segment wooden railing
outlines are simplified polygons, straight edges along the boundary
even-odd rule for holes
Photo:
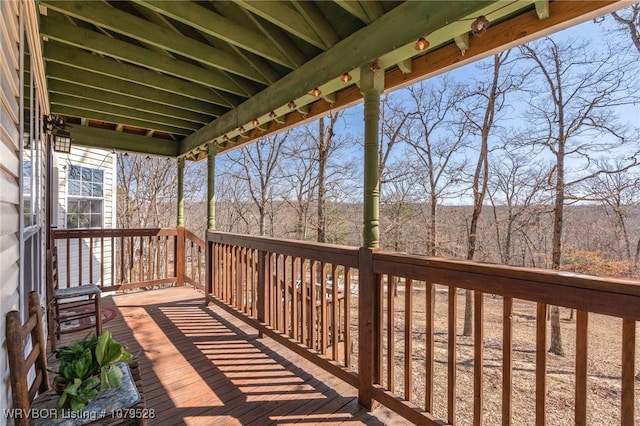
[[[103,291],[115,291],[174,284],[181,285],[186,283],[203,289],[204,277],[204,241],[182,227],[175,228],[129,229],[90,229],[52,230],[52,238],[58,249],[59,258],[60,288],[71,287],[90,282],[99,285]]]
[[[261,330],[355,386],[357,377],[349,370],[352,366],[351,292],[352,278],[357,261],[357,249],[255,237],[208,232],[207,298],[216,301],[244,319],[250,318]]]
[[[600,424],[604,418],[607,424],[635,425],[636,387],[636,321],[640,320],[640,282],[600,278],[553,271],[509,267],[336,246],[209,232],[207,236],[207,275],[206,298],[358,388],[360,402],[369,408],[375,399],[417,424],[567,424]],[[548,307],[561,306],[568,317],[571,308],[577,310],[575,322],[563,320],[565,358],[548,354],[549,332]],[[474,291],[473,337],[461,336],[465,290]],[[594,403],[597,393],[617,393],[621,396],[609,411]],[[589,343],[589,336],[606,340],[617,359],[592,359],[604,341]]]

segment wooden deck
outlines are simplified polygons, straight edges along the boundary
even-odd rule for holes
[[[401,425],[409,423],[384,407],[379,407],[372,414],[357,404],[355,389],[275,342],[267,338],[259,338],[255,330],[217,308],[204,306],[204,293],[189,287],[173,288],[104,297],[103,308],[116,310],[115,318],[105,323],[104,328],[112,332],[116,340],[126,342],[131,352],[138,355],[148,408],[154,410],[155,419],[150,420],[150,425],[228,425],[311,424],[334,425],[342,424]],[[85,332],[65,335],[63,342],[81,338]]]

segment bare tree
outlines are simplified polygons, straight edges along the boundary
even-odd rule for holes
[[[473,260],[477,247],[477,238],[478,224],[487,191],[489,168],[489,140],[494,128],[498,115],[504,107],[507,94],[517,88],[519,84],[506,68],[510,60],[511,50],[493,56],[493,61],[484,67],[490,71],[490,82],[479,82],[479,88],[470,93],[466,105],[460,109],[465,116],[465,121],[479,137],[480,145],[478,151],[478,156],[473,174],[471,186],[473,201],[473,208],[467,234],[467,252],[465,257],[469,260]],[[473,292],[468,289],[465,293],[465,316],[463,334],[468,337],[472,334],[473,320]]]
[[[640,172],[637,164],[631,163],[627,160],[618,158],[614,160],[604,159],[595,162],[595,170],[619,170],[615,173],[599,173],[590,180],[585,182],[586,200],[601,202],[611,215],[618,238],[623,244],[623,254],[622,258],[630,263],[629,275],[631,276],[639,271],[640,263],[640,229],[633,233],[629,232],[628,220],[632,210],[640,205]]]
[[[548,170],[542,164],[531,164],[530,153],[509,150],[505,149],[502,153],[490,166],[490,178],[488,194],[492,207],[497,246],[501,264],[526,266],[527,250],[521,250],[518,262],[514,261],[515,247],[515,241],[518,236],[523,240],[521,247],[526,247],[528,242],[528,232],[536,222],[540,221],[539,214],[540,210],[533,206],[544,205]],[[499,214],[503,209],[505,214]]]
[[[609,32],[622,32],[627,34],[638,52],[640,54],[640,3],[636,3],[630,5],[627,7],[611,13],[611,16],[617,25],[613,30],[609,30]],[[604,22],[607,20],[603,17],[598,22]]]
[[[453,84],[450,79],[443,77],[428,84],[424,82],[410,87],[409,92],[412,104],[408,106],[410,121],[409,133],[401,137],[414,148],[423,177],[421,183],[427,192],[429,209],[428,216],[427,253],[434,257],[437,252],[437,208],[445,199],[460,196],[461,192],[459,184],[467,161],[460,154],[469,145],[468,129],[464,122],[453,117],[456,107],[463,95],[461,86]]]
[[[118,192],[118,223],[120,227],[132,228],[141,227],[163,227],[175,225],[175,208],[177,196],[177,184],[176,180],[177,166],[175,161],[165,158],[137,155],[131,155],[122,153],[117,156]]]
[[[277,173],[282,157],[283,147],[289,135],[289,130],[276,135],[261,139],[256,142],[241,149],[229,158],[234,167],[230,172],[233,177],[245,182],[249,196],[258,211],[258,231],[260,236],[266,235],[266,220],[270,219],[271,225],[273,225],[273,202],[277,188]],[[273,226],[271,226],[269,234],[273,235]]]
[[[539,42],[521,47],[520,51],[523,58],[534,66],[528,80],[531,84],[529,92],[530,99],[527,103],[528,119],[532,125],[530,142],[534,145],[544,147],[554,158],[554,167],[548,178],[554,193],[554,211],[551,267],[558,270],[562,260],[562,241],[564,208],[571,188],[592,176],[615,172],[610,170],[597,170],[586,176],[582,170],[568,170],[568,160],[572,159],[580,163],[583,170],[591,164],[593,154],[611,152],[624,141],[624,127],[617,125],[615,108],[629,102],[629,64],[614,60],[612,52],[596,53],[588,49],[585,43],[571,42],[560,43],[550,38],[546,38]],[[558,306],[550,307],[551,331],[550,353],[563,355]]]

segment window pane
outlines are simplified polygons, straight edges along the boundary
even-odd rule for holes
[[[75,214],[79,212],[78,209],[79,208],[78,203],[76,200],[69,200],[68,202],[68,206],[67,210],[68,214]]]
[[[82,180],[84,181],[91,182],[92,180],[92,169],[88,168],[82,167]]]
[[[91,212],[90,207],[90,201],[88,200],[80,200],[79,204],[80,204],[79,212],[82,213],[87,213],[87,214]]]
[[[94,169],[93,172],[93,182],[96,183],[103,183],[103,171],[98,169]]]
[[[78,227],[81,228],[88,228],[90,225],[90,215],[88,214],[82,214],[78,215]]]
[[[77,181],[75,181],[69,180],[69,185],[68,187],[69,195],[81,195],[80,190],[80,183]]]
[[[94,228],[101,228],[102,226],[102,215],[100,214],[92,214],[91,217],[91,227]]]
[[[93,184],[93,191],[92,195],[97,197],[101,197],[103,194],[103,185],[101,184]]]
[[[68,215],[67,216],[67,223],[66,227],[69,229],[73,228],[77,228],[77,215],[75,214],[70,214]]]
[[[84,182],[83,180],[82,185],[82,191],[81,195],[86,196],[91,196],[92,194],[92,184],[89,182]]]
[[[91,205],[91,213],[94,214],[101,214],[102,212],[102,200],[92,200],[90,201]]]
[[[81,174],[80,169],[82,169],[78,166],[70,166],[69,175],[69,179],[78,180],[80,180]]]

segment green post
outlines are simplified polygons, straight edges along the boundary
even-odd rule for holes
[[[215,229],[215,162],[217,151],[217,145],[213,143],[209,145],[208,156],[208,179],[207,183],[208,193],[208,229]]]
[[[372,70],[369,66],[361,67],[360,89],[364,99],[364,208],[363,241],[365,248],[379,248],[379,206],[380,190],[378,170],[379,161],[378,156],[379,123],[380,115],[380,96],[384,88],[384,72],[380,70]]]
[[[178,160],[177,175],[177,227],[184,226],[184,178],[185,158],[181,156]]]

